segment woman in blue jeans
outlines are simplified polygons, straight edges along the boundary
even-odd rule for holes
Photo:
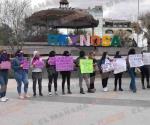
[[[16,80],[17,84],[17,89],[19,96],[20,99],[28,98],[29,96],[27,95],[28,89],[28,82],[29,84],[28,79],[28,70],[23,68],[23,62],[25,59],[23,55],[24,55],[22,50],[18,50],[15,55],[15,57],[12,62],[12,67],[14,71],[14,76]],[[24,85],[24,95],[21,94],[21,92],[22,82]]]
[[[7,87],[8,81],[8,69],[2,69],[0,66],[0,87],[1,85],[0,92],[0,100],[1,102],[5,102],[9,100],[8,99],[6,96]],[[10,61],[9,56],[10,55],[8,55],[6,50],[2,50],[0,54],[0,65],[2,62],[9,61]]]
[[[137,90],[136,88],[135,75],[135,68],[134,67],[130,67],[129,60],[129,55],[133,55],[136,54],[135,49],[134,50],[133,48],[129,50],[127,60],[128,72],[131,79],[130,86],[130,90],[134,92],[135,94]]]

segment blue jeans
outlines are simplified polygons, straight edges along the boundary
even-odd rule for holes
[[[15,72],[14,74],[17,84],[17,89],[19,96],[21,93],[22,82],[24,85],[24,93],[26,94],[28,90],[28,83],[29,85],[28,78],[28,73],[26,71],[22,70],[18,72]]]
[[[131,79],[130,85],[130,89],[134,92],[136,92],[136,88],[135,77],[135,68],[130,68],[128,71],[129,75]]]
[[[0,87],[1,85],[0,92],[0,97],[5,97],[7,88],[8,80],[8,71],[3,70],[5,71],[0,71]]]

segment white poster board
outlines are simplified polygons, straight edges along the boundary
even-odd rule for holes
[[[117,58],[113,60],[114,72],[114,74],[116,74],[124,72],[127,70],[127,66],[126,59],[124,58]]]
[[[102,68],[102,72],[105,73],[109,72],[114,70],[113,63],[111,63],[107,58],[104,65],[103,63],[101,67]]]
[[[150,53],[143,53],[143,61],[144,65],[150,65]]]
[[[129,61],[130,67],[140,67],[144,65],[143,61],[143,57],[142,54],[135,54],[133,55],[129,55]]]

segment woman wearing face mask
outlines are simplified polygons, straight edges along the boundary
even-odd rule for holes
[[[0,87],[1,85],[0,94],[0,100],[1,102],[5,102],[9,100],[8,99],[6,96],[7,87],[8,79],[8,70],[10,69],[5,68],[7,69],[4,69],[0,66]],[[0,65],[2,64],[2,63],[7,61],[10,62],[9,56],[6,51],[7,50],[2,50],[0,54]]]
[[[28,90],[28,83],[29,85],[28,76],[28,69],[24,69],[23,66],[24,61],[26,60],[24,56],[24,54],[22,50],[17,50],[16,55],[15,53],[15,57],[12,62],[12,68],[14,71],[14,76],[17,82],[17,89],[19,96],[20,99],[23,99],[29,97],[27,94]],[[22,82],[24,85],[24,95],[21,94],[21,92]]]
[[[105,63],[110,62],[110,60],[108,56],[107,52],[104,52],[98,64],[99,69],[101,74],[102,80],[102,86],[104,90],[104,92],[107,92],[108,90],[107,86],[110,72],[108,72],[104,73],[102,70],[102,64],[107,64]]]
[[[55,51],[51,51],[49,54],[49,56],[46,62],[46,67],[48,75],[48,81],[49,79],[48,88],[49,96],[52,96],[51,88],[53,80],[54,82],[54,87],[55,95],[58,95],[57,90],[57,86],[58,72],[56,71],[55,56]]]
[[[61,71],[62,79],[62,93],[64,96],[65,92],[65,84],[67,78],[67,82],[68,94],[72,94],[72,92],[70,90],[70,83],[71,71]],[[64,51],[63,56],[70,56],[69,52],[68,51]]]
[[[33,69],[32,68],[32,73],[33,87],[33,95],[35,98],[36,94],[36,86],[38,80],[39,94],[41,96],[43,96],[42,91],[42,70],[44,66],[44,61],[42,60],[38,51],[34,51],[33,56],[32,63],[31,61],[32,65]]]

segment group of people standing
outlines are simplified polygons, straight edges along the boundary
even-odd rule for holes
[[[81,74],[80,64],[80,60],[83,59],[87,59],[86,55],[84,51],[80,51],[79,53],[79,57],[75,60],[74,59],[75,70],[77,70],[79,78],[79,82],[80,92],[81,94],[85,94],[85,92],[83,88],[83,80],[85,81],[87,88],[87,92],[90,93],[94,93],[96,90],[94,84],[97,71],[101,74],[102,81],[102,85],[104,92],[107,92],[108,90],[107,86],[109,77],[111,73],[112,72],[105,72],[105,74],[102,70],[102,65],[106,63],[107,61],[111,61],[114,59],[110,59],[107,52],[104,52],[100,60],[97,60],[93,51],[88,54],[88,58],[93,60],[93,66],[94,70],[93,73],[88,74],[82,73]],[[52,84],[54,84],[54,87],[55,95],[58,95],[57,88],[57,82],[59,73],[56,69],[56,65],[51,65],[49,62],[49,58],[51,58],[57,56],[55,52],[56,51],[51,51],[48,58],[45,63],[42,59],[39,52],[38,51],[34,51],[32,60],[31,61],[32,76],[33,84],[33,96],[35,97],[37,96],[36,85],[38,83],[39,92],[39,96],[43,96],[42,89],[42,76],[43,68],[45,65],[47,70],[48,76],[48,93],[51,97],[52,93]],[[11,62],[9,57],[9,56],[6,50],[2,50],[0,54],[0,64],[5,61],[10,61],[12,68],[14,72],[14,77],[17,83],[17,91],[20,99],[22,99],[30,97],[28,94],[28,83],[29,85],[28,74],[29,70],[28,68],[24,68],[24,63],[23,65],[24,60],[28,60],[24,57],[24,54],[22,50],[18,50],[15,54],[15,56]],[[1,69],[1,65],[0,68],[0,101],[5,103],[8,99],[6,96],[7,85],[8,81],[8,75],[9,69]],[[129,55],[133,55],[136,54],[135,49],[130,49],[128,53],[127,60],[127,67],[129,75],[131,79],[130,86],[129,88],[135,93],[137,89],[136,90],[135,73],[135,68],[131,68],[129,64],[129,58],[128,60]],[[68,94],[72,94],[70,87],[71,71],[61,71],[60,73],[62,77],[62,95],[66,94],[65,88],[65,84],[67,80],[67,92]],[[146,77],[147,83],[147,88],[150,88],[149,79],[149,71],[148,66],[141,66],[143,67],[139,67],[141,72],[141,76],[142,88],[145,89],[144,80]],[[114,75],[115,76],[114,85],[114,91],[117,91],[117,86],[119,80],[119,91],[123,91],[122,86],[122,77],[123,73],[119,73]],[[71,56],[71,55],[68,51],[64,51],[62,55],[60,56]],[[113,57],[116,58],[122,58],[118,51],[117,51],[115,56]],[[43,66],[39,67],[35,66],[38,60]],[[22,84],[24,84],[24,92],[23,95],[21,91],[22,89]]]

